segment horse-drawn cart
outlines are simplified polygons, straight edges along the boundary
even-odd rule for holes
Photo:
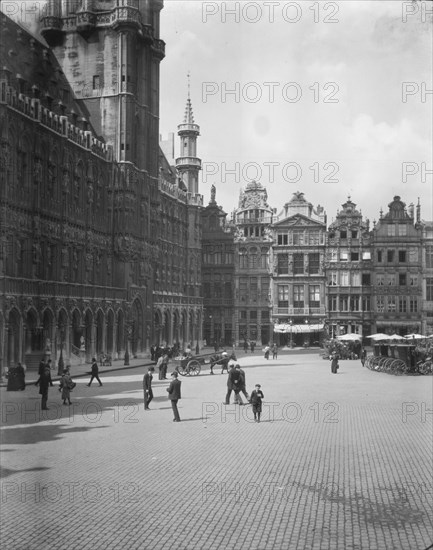
[[[230,356],[225,351],[221,354],[207,354],[182,357],[178,357],[174,359],[176,365],[175,370],[181,375],[191,375],[195,376],[200,374],[203,365],[209,365],[211,374],[213,374],[213,366],[221,366],[223,372],[224,370],[228,371],[228,364],[230,360],[236,360],[236,357],[233,352]]]
[[[201,366],[205,363],[205,357],[197,355],[198,356],[190,356],[173,359],[177,364],[175,369],[181,376],[187,375],[191,375],[195,376],[200,374],[201,370]]]

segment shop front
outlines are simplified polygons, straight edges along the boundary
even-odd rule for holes
[[[324,323],[314,324],[305,322],[302,324],[288,323],[274,324],[274,339],[279,347],[319,347],[324,337]]]

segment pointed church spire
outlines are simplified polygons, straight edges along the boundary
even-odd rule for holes
[[[178,133],[180,140],[180,155],[176,160],[176,167],[182,179],[186,185],[189,193],[193,195],[198,194],[198,173],[201,168],[201,159],[197,157],[197,138],[200,134],[200,129],[199,125],[195,124],[192,108],[190,94],[190,74],[189,71],[187,75],[188,81],[188,93],[184,118],[183,123],[178,126]]]
[[[189,70],[187,74],[188,84],[188,90],[187,101],[185,110],[184,121],[182,122],[189,124],[193,124],[194,122],[194,118],[193,114],[191,101],[190,96],[190,74]]]

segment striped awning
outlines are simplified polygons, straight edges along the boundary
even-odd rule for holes
[[[286,324],[274,324],[274,332],[281,333],[308,333],[319,332],[324,329],[324,324],[292,324],[294,325]]]

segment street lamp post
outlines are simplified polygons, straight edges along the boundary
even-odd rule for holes
[[[63,354],[64,336],[64,332],[65,328],[63,324],[59,324],[60,344],[60,354],[58,362],[58,369],[57,374],[62,376],[63,372],[64,366]]]
[[[129,366],[130,363],[129,362],[130,359],[129,354],[129,342],[132,330],[132,327],[128,324],[126,328],[126,346],[124,360],[124,366]]]
[[[307,329],[306,335],[304,339],[304,347],[309,347],[310,343],[310,334]],[[305,324],[307,328],[309,324],[309,320],[307,319],[306,318],[305,323]]]

